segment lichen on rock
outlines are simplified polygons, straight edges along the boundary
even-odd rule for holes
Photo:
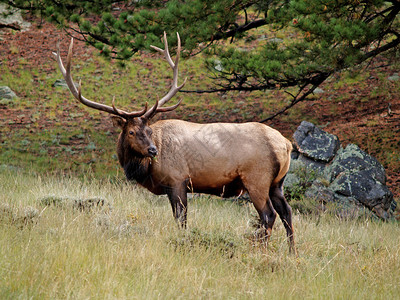
[[[338,137],[334,135],[327,133],[314,125],[314,124],[304,121],[303,120],[293,136],[295,148],[298,152],[306,157],[311,159],[315,161],[320,161],[326,163],[330,162],[335,156],[340,144]]]
[[[311,176],[304,194],[305,198],[312,199],[322,205],[335,203],[335,211],[339,216],[355,217],[367,215],[366,211],[372,213],[378,217],[385,220],[391,217],[393,209],[396,205],[392,193],[386,185],[386,175],[384,167],[374,158],[354,144],[349,144],[346,148],[341,147],[339,139],[335,136],[325,132],[311,123],[303,121],[294,134],[294,155],[292,155],[292,165],[287,176],[287,183],[286,188],[292,193],[301,190],[296,185],[300,184],[307,186],[304,182],[304,178],[299,178],[299,168],[306,170],[310,168],[315,170],[319,176]],[[325,184],[320,184],[322,179]]]

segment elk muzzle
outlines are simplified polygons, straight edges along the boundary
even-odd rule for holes
[[[151,158],[155,158],[153,157],[157,156],[158,152],[157,148],[153,145],[151,145],[152,146],[149,146],[148,150],[148,154]]]

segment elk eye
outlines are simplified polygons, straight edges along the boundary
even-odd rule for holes
[[[130,136],[131,135],[134,135],[134,131],[129,131]]]

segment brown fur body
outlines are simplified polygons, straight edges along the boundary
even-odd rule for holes
[[[192,181],[187,190],[196,192],[215,191],[210,194],[223,195],[222,190],[231,183],[230,189],[237,187],[234,195],[238,195],[244,188],[243,181],[262,181],[266,185],[277,184],[288,171],[290,160],[291,143],[277,131],[265,125],[258,123],[247,123],[241,124],[223,123],[199,124],[176,120],[166,120],[157,122],[149,127],[153,130],[152,139],[159,153],[155,159],[146,157],[131,149],[123,148],[121,141],[123,134],[119,135],[118,152],[121,164],[125,169],[125,161],[135,161],[138,168],[142,169],[144,173],[134,179],[141,184],[153,182],[154,186],[146,184],[145,187],[154,193],[159,194],[159,186],[174,186],[186,180]]]
[[[291,250],[294,250],[292,221],[290,207],[283,196],[282,184],[290,164],[291,143],[276,130],[260,123],[245,123],[241,124],[225,123],[200,124],[177,120],[167,120],[159,121],[148,127],[152,132],[150,140],[158,150],[158,154],[154,159],[135,149],[136,145],[132,145],[126,140],[127,132],[131,131],[140,126],[136,118],[119,125],[123,130],[119,137],[117,150],[120,163],[123,168],[128,179],[136,181],[156,195],[165,194],[169,196],[175,217],[185,226],[186,222],[187,192],[193,192],[210,194],[226,197],[236,196],[247,191],[267,230],[267,236],[270,235],[277,211],[286,227]],[[137,149],[147,149],[150,145],[142,145]]]

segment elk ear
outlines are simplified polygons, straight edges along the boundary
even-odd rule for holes
[[[112,119],[113,125],[116,127],[120,127],[122,130],[126,122],[123,118],[117,116],[113,116],[111,117]]]

